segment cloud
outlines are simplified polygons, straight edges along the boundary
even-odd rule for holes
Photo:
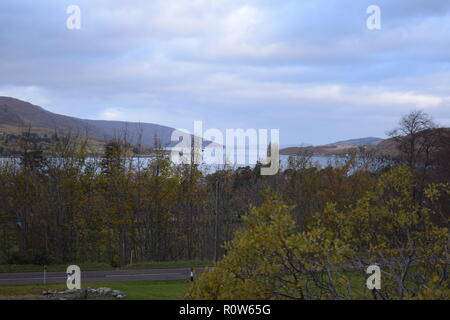
[[[326,0],[307,1],[289,0],[278,1],[260,0],[76,0],[81,9],[82,30],[72,31],[66,29],[66,9],[73,1],[1,0],[0,5],[0,94],[14,96],[43,106],[52,111],[80,117],[152,122],[178,127],[191,127],[194,120],[204,120],[209,126],[225,128],[245,127],[280,128],[284,144],[306,141],[317,143],[344,138],[383,134],[405,112],[422,107],[439,119],[450,119],[449,83],[450,79],[450,2],[434,0],[378,0],[382,13],[382,31],[369,31],[366,27],[366,8],[374,1]]]
[[[34,86],[4,86],[0,88],[0,96],[8,96],[27,101],[31,101],[35,104],[40,105],[47,105],[51,104],[51,99],[48,98],[48,94],[41,88]]]
[[[107,109],[103,111],[100,116],[104,119],[107,120],[120,120],[124,118],[124,114],[120,111],[116,109]]]

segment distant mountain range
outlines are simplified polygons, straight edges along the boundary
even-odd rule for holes
[[[142,123],[118,121],[90,120],[56,114],[48,111],[39,106],[10,97],[0,97],[0,138],[5,134],[16,134],[22,132],[27,128],[31,128],[41,136],[48,136],[55,132],[66,132],[90,138],[96,144],[100,146],[112,139],[117,138],[126,139],[129,143],[152,147],[157,139],[162,146],[173,146],[178,142],[171,142],[171,135],[175,129],[173,128],[152,123]],[[376,148],[380,150],[393,150],[393,142],[389,139],[385,140],[373,137],[353,139],[331,143],[323,146],[309,146],[305,144],[301,146],[283,146],[279,154],[289,155],[305,152],[318,156],[345,155],[363,146],[370,148]],[[211,141],[204,141],[204,146],[208,145]]]
[[[340,141],[320,146],[292,146],[280,149],[280,154],[285,155],[292,155],[304,153],[311,154],[315,156],[322,156],[326,157],[335,156],[343,156],[356,150],[360,147],[368,147],[373,148],[377,146],[381,146],[385,142],[389,140],[385,140],[380,138],[370,137],[365,138],[351,139],[350,140]]]
[[[280,155],[308,155],[326,157],[338,156],[339,157],[344,157],[351,154],[356,154],[362,149],[374,155],[383,157],[385,156],[390,157],[398,155],[398,141],[394,138],[383,139],[377,138],[361,138],[342,141],[321,146],[304,146],[284,148],[280,150]],[[421,132],[433,138],[434,143],[447,145],[450,138],[450,128],[443,128],[443,127]]]
[[[135,144],[141,143],[143,145],[151,147],[155,142],[156,137],[163,146],[170,144],[171,136],[174,128],[151,123],[143,123],[116,121],[89,120],[66,116],[50,112],[38,106],[16,99],[8,97],[0,97],[0,131],[7,131],[8,129],[22,127],[30,127],[34,129],[40,129],[44,132],[58,131],[69,132],[103,141],[107,141],[114,138],[126,138],[128,142]]]
[[[303,142],[298,144],[282,145],[279,147],[282,149],[294,147],[306,147],[313,146],[313,145],[309,143],[305,143]]]
[[[356,150],[361,147],[366,147],[373,148],[381,144],[386,140],[380,138],[370,137],[365,138],[351,139],[332,143],[324,145],[318,146],[294,146],[280,149],[280,154],[285,155],[293,155],[305,153],[310,154],[314,156],[321,156],[325,157],[336,156],[344,156],[355,151]]]
[[[365,137],[367,138],[352,139],[343,141],[339,141],[334,143],[328,144],[325,146],[361,146],[376,145],[384,140],[384,139],[372,137]]]

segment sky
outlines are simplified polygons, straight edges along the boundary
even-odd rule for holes
[[[203,120],[203,128],[234,129],[280,129],[281,145],[323,144],[345,139],[374,136],[384,138],[386,132],[396,126],[401,116],[418,109],[428,112],[439,125],[450,126],[450,1],[444,0],[129,0],[0,0],[0,95],[23,99],[53,112],[88,119],[118,120],[155,123],[192,130],[195,120]],[[366,26],[369,15],[366,10],[371,5],[378,5],[381,11],[381,30],[371,30]],[[81,29],[67,29],[67,7],[77,5],[80,9]]]

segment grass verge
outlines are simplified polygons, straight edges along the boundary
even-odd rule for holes
[[[106,287],[122,291],[127,295],[126,299],[131,300],[179,300],[183,299],[190,285],[190,281],[186,280],[171,280],[165,281],[153,280],[151,281],[114,282],[102,282],[84,283],[84,287]],[[26,285],[4,286],[0,286],[0,299],[38,299],[42,292],[42,291],[55,290],[62,291],[68,288],[63,284],[52,284],[46,285],[40,284],[38,285]]]

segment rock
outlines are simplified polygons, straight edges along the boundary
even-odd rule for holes
[[[97,291],[98,293],[102,295],[106,295],[110,294],[111,291],[112,293],[112,289],[103,287],[102,288],[98,288]]]
[[[89,291],[86,289],[83,290],[82,289],[79,295],[79,299],[83,299],[83,300],[87,299],[89,295]]]
[[[94,288],[89,287],[81,290],[74,289],[62,291],[43,291],[42,294],[45,298],[53,300],[76,300],[99,299],[114,299],[122,299],[126,297],[125,293],[119,290],[114,290],[106,287]],[[101,295],[105,298],[100,298]]]
[[[78,292],[80,290],[74,289],[69,289],[71,290],[67,290],[66,289],[65,294],[73,294]]]
[[[120,295],[124,295],[123,294],[121,291],[117,290],[112,290],[110,294],[114,297],[116,297]]]

